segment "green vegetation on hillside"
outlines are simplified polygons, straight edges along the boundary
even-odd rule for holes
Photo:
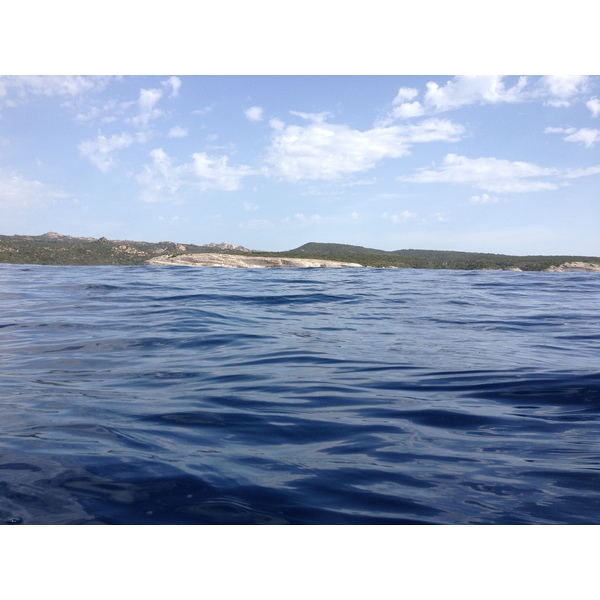
[[[357,262],[368,266],[385,267],[471,270],[484,269],[520,269],[524,271],[541,271],[553,265],[557,266],[567,262],[577,261],[599,263],[599,257],[568,256],[515,256],[498,254],[452,251],[418,250],[411,249],[392,251],[386,251],[349,245],[339,244],[308,243],[298,248],[277,254],[284,256],[303,258],[323,258],[351,262]]]
[[[151,258],[161,255],[174,255],[186,253],[213,252],[217,250],[205,246],[185,245],[169,242],[154,243],[129,241],[87,238],[80,238],[51,233],[38,236],[0,236],[0,263],[62,265],[139,265]]]
[[[162,255],[172,256],[186,254],[216,252],[249,256],[262,256],[334,260],[357,263],[372,267],[383,267],[474,270],[481,269],[520,269],[524,271],[539,271],[573,261],[600,263],[600,257],[566,256],[513,256],[497,254],[449,251],[419,250],[408,250],[386,251],[350,245],[325,243],[309,243],[292,250],[281,252],[254,252],[211,246],[184,245],[171,242],[154,243],[87,238],[78,238],[49,233],[41,236],[0,236],[0,263],[62,265],[139,265],[151,258]]]

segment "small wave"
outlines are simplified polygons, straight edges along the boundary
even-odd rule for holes
[[[290,271],[266,270],[35,267],[23,277],[23,268],[6,264],[0,268],[3,290],[0,426],[0,523],[343,524],[596,523],[600,466],[597,432],[600,419],[599,322],[596,318],[600,280],[592,274],[564,274],[559,278],[538,273],[452,272],[375,269]]]

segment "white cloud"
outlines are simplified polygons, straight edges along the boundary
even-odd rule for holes
[[[469,201],[476,204],[480,204],[497,203],[499,202],[499,198],[490,196],[486,193],[485,194],[470,196]]]
[[[428,107],[432,107],[439,111],[443,111],[460,107],[466,105],[477,103],[481,104],[507,102],[516,102],[520,99],[520,95],[527,83],[527,77],[520,77],[517,83],[512,87],[506,88],[502,76],[458,76],[448,82],[442,87],[433,82],[428,82],[426,86],[425,102]]]
[[[422,143],[440,141],[459,141],[464,133],[464,127],[447,119],[442,119],[432,118],[413,125],[397,126],[389,129],[397,130],[399,134],[405,139],[408,144]]]
[[[285,123],[281,120],[277,118],[274,118],[270,119],[269,124],[274,130],[279,131],[283,131],[285,128]]]
[[[401,224],[406,222],[417,217],[417,213],[405,210],[400,213],[396,213],[390,214],[386,212],[383,213],[382,218],[390,221],[395,224]]]
[[[171,92],[170,96],[175,98],[178,94],[181,86],[181,82],[180,78],[175,76],[171,76],[168,80],[161,82],[163,86],[171,88]]]
[[[142,173],[135,178],[142,187],[142,191],[139,197],[142,201],[151,202],[168,199],[177,200],[174,196],[177,192],[183,181],[189,168],[187,166],[173,167],[170,158],[160,147],[151,151],[150,155],[153,161],[152,165],[146,165]]]
[[[53,186],[36,180],[26,179],[14,173],[0,171],[0,207],[15,209],[16,208],[26,208],[37,207],[49,204],[53,204],[58,201],[68,199],[70,195],[62,191],[57,189]]]
[[[566,136],[564,139],[569,142],[578,142],[582,143],[587,147],[593,147],[596,142],[600,141],[600,130],[596,129],[582,128]]]
[[[399,119],[417,117],[422,116],[425,112],[425,110],[421,103],[417,101],[413,102],[409,102],[403,103],[393,109],[392,114],[392,119]]]
[[[377,127],[364,131],[353,130],[346,125],[332,124],[315,120],[306,126],[288,125],[278,120],[272,120],[271,125],[275,131],[267,156],[267,162],[271,167],[270,173],[274,175],[290,181],[335,179],[342,176],[369,170],[384,158],[397,158],[408,154],[412,144],[436,141],[458,141],[464,131],[463,127],[448,120],[430,119],[418,124],[409,126]]]
[[[414,100],[418,95],[418,90],[414,88],[401,87],[398,92],[393,102],[394,106],[400,104],[406,101]]]
[[[206,107],[199,109],[194,110],[191,114],[203,116],[210,113],[213,109],[213,107],[211,106],[206,106]]]
[[[189,190],[198,190],[203,191],[212,190],[233,191],[240,188],[242,179],[252,173],[251,168],[244,165],[237,167],[230,167],[226,156],[215,157],[202,153],[196,153],[192,155],[192,162],[182,164],[177,166],[173,165],[171,159],[161,147],[151,151],[152,165],[145,165],[143,172],[136,177],[142,188],[139,198],[146,202],[167,201],[182,202],[185,195],[189,195]]]
[[[515,85],[507,88],[501,76],[456,76],[441,86],[431,81],[426,84],[426,91],[422,102],[414,100],[418,94],[414,88],[401,88],[393,102],[394,106],[388,120],[403,118],[417,117],[426,114],[433,114],[443,112],[476,103],[482,104],[520,101],[523,90],[527,84],[527,78],[521,76]]]
[[[331,179],[372,168],[377,161],[387,156],[398,157],[409,153],[406,145],[402,140],[394,138],[393,133],[383,128],[363,132],[352,130],[345,125],[332,125],[320,123],[313,123],[305,127],[291,125],[283,128],[273,138],[267,160],[273,167],[275,174],[291,181],[299,181],[303,179]]]
[[[243,111],[248,120],[255,122],[263,120],[263,108],[258,106],[253,106]]]
[[[594,118],[600,115],[600,100],[595,97],[591,99],[586,103],[587,108],[591,111],[592,115]]]
[[[329,112],[313,113],[308,113],[300,111],[295,111],[291,110],[290,113],[292,115],[297,116],[305,120],[314,122],[321,123],[327,120],[331,116]]]
[[[600,174],[600,165],[585,168],[573,169],[567,169],[564,175],[565,179],[574,179],[576,178]]]
[[[575,128],[550,127],[546,127],[544,131],[544,133],[566,133],[570,131],[571,132],[575,131]]]
[[[243,165],[240,167],[232,167],[228,166],[228,156],[213,157],[209,156],[205,153],[194,153],[193,158],[194,172],[198,179],[197,184],[201,190],[216,189],[228,191],[233,191],[241,188],[241,180],[246,176],[252,173],[250,167]]]
[[[254,211],[258,209],[259,207],[260,206],[250,202],[248,202],[247,201],[243,203],[243,207],[245,211]]]
[[[73,97],[91,91],[103,91],[110,81],[110,77],[64,76],[46,76],[29,75],[25,76],[0,76],[0,97],[6,96],[13,92],[22,99],[29,95],[58,96],[64,96]]]
[[[570,100],[575,96],[584,91],[589,79],[587,76],[544,76],[540,78],[537,84],[537,94],[547,98],[547,103],[553,106],[561,107],[570,105]]]
[[[133,126],[138,130],[137,134],[138,142],[144,143],[149,137],[149,127],[152,121],[165,114],[163,110],[159,108],[158,104],[165,95],[170,93],[170,97],[177,96],[181,83],[178,77],[172,77],[167,80],[161,82],[164,89],[159,88],[145,89],[140,89],[138,98],[133,100],[119,101],[113,98],[106,100],[102,97],[103,103],[98,105],[87,104],[83,111],[79,105],[76,120],[80,122],[99,120],[104,124],[123,119],[128,126]]]
[[[169,130],[168,137],[173,138],[177,138],[186,137],[188,134],[188,130],[179,126],[174,126],[176,127],[173,127]]]
[[[566,134],[563,140],[569,142],[578,142],[583,144],[587,147],[593,147],[596,142],[600,141],[600,129],[595,129],[583,128],[579,129],[573,128],[565,128],[549,127],[544,130],[547,133],[561,133]]]
[[[79,145],[79,149],[82,155],[86,156],[97,168],[106,173],[116,164],[114,155],[117,151],[127,147],[134,143],[146,143],[151,136],[151,131],[149,127],[151,121],[163,115],[165,113],[156,106],[163,96],[163,90],[155,88],[153,89],[141,89],[137,102],[124,102],[118,103],[114,101],[106,102],[102,108],[94,107],[88,111],[87,115],[77,114],[77,120],[84,121],[98,118],[103,114],[111,112],[112,114],[103,118],[104,122],[116,120],[116,115],[137,106],[138,112],[134,117],[126,121],[129,125],[133,125],[137,131],[129,133],[114,134],[108,137],[99,134],[96,140],[86,140]],[[176,95],[181,83],[177,77],[173,77],[162,82],[163,86],[172,88],[172,95]],[[170,129],[168,137],[185,137],[188,132],[184,128],[177,126]]]
[[[155,106],[162,97],[163,92],[159,89],[141,89],[138,104],[140,113],[131,120],[137,127],[146,128],[150,121],[162,115],[164,112]]]
[[[417,117],[426,114],[435,114],[473,104],[517,103],[540,99],[553,106],[569,106],[573,98],[585,91],[589,78],[585,76],[546,76],[538,78],[519,77],[513,85],[507,84],[504,76],[462,76],[451,78],[442,86],[430,80],[426,85],[426,89],[422,101],[416,100],[415,88],[401,88],[393,102],[393,106],[384,124],[388,124],[395,119]]]
[[[81,112],[76,115],[75,120],[82,123],[93,120],[99,117],[102,111],[97,107],[91,107],[87,109],[86,113]]]
[[[127,133],[123,133],[119,135],[113,135],[108,138],[100,134],[95,140],[86,140],[79,145],[79,150],[82,155],[87,157],[93,165],[94,165],[101,171],[105,173],[116,164],[113,154],[119,150],[127,147],[133,143],[133,137]]]
[[[98,120],[103,124],[112,123],[122,116],[129,108],[135,104],[131,102],[118,102],[113,99],[103,102],[101,106],[85,105],[84,112],[79,111],[74,120],[84,123]]]
[[[558,187],[557,183],[540,180],[558,174],[554,169],[543,168],[534,164],[520,161],[512,162],[507,160],[492,158],[482,158],[472,159],[454,154],[447,154],[443,160],[442,166],[436,169],[419,171],[416,175],[399,177],[400,180],[421,183],[440,183],[469,184],[488,192],[505,193],[531,192],[545,190],[552,190]]]

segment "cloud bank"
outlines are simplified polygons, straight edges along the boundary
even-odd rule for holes
[[[392,108],[381,123],[388,124],[396,120],[437,114],[474,104],[490,104],[526,102],[540,99],[549,105],[558,107],[570,105],[573,99],[585,91],[589,78],[585,76],[546,76],[538,78],[519,77],[514,84],[507,84],[505,76],[456,76],[441,86],[434,82],[428,82],[422,98],[418,101],[419,91],[414,88],[401,87],[392,104]],[[590,110],[594,111],[596,105],[592,104]]]
[[[156,148],[149,153],[153,163],[145,165],[143,171],[135,178],[142,188],[138,199],[147,202],[156,202],[161,201],[182,202],[189,194],[189,190],[204,191],[210,190],[229,191],[238,190],[241,186],[243,178],[253,173],[252,169],[245,165],[237,167],[228,166],[228,156],[211,156],[204,152],[192,154],[192,162],[174,165],[172,160],[162,148]]]
[[[307,126],[288,125],[278,120],[272,120],[271,125],[274,131],[266,160],[271,175],[293,182],[305,180],[328,180],[367,171],[386,158],[397,158],[407,155],[414,144],[438,141],[458,141],[464,133],[463,126],[444,119],[430,119],[414,125],[400,125],[389,127],[377,127],[364,131],[354,130],[347,125],[327,123],[320,114],[318,120],[311,115],[302,115],[314,119]]]
[[[441,166],[435,169],[424,169],[413,175],[400,177],[399,180],[420,183],[438,183],[469,184],[486,192],[503,193],[512,193],[531,192],[556,189],[559,185],[552,181],[545,181],[544,178],[554,177],[559,173],[554,169],[541,167],[531,163],[519,161],[512,162],[507,160],[492,158],[478,158],[474,159],[454,154],[447,154],[444,158]]]

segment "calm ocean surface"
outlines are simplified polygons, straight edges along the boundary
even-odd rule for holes
[[[592,273],[538,273],[360,269],[235,269],[171,267],[68,267],[0,265],[0,523],[47,524],[91,523],[128,524],[587,524],[600,523],[600,275]]]

